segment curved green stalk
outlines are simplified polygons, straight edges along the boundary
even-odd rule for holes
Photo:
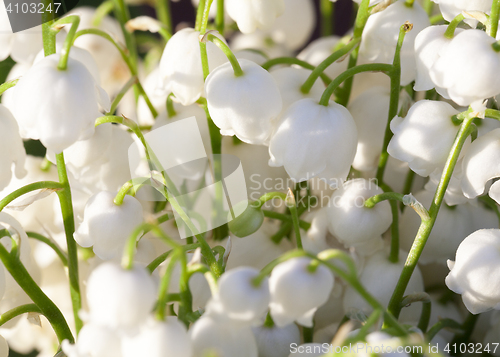
[[[353,38],[350,42],[340,49],[336,51],[325,59],[315,68],[301,87],[301,91],[305,94],[309,93],[314,84],[318,78],[328,67],[341,58],[345,56],[361,42],[361,38]]]
[[[15,86],[19,80],[20,79],[13,79],[15,80],[8,81],[0,85],[0,96],[7,90]]]
[[[224,1],[225,0],[217,0],[217,10],[215,22],[217,31],[222,35],[224,36],[225,22]]]
[[[4,324],[20,315],[27,313],[33,313],[42,314],[42,312],[39,307],[35,304],[24,304],[26,305],[21,305],[14,308],[0,315],[0,326],[4,325]]]
[[[34,239],[43,243],[50,247],[58,256],[65,267],[69,266],[68,265],[68,259],[66,253],[61,250],[61,249],[55,242],[48,238],[42,235],[35,232],[28,232],[30,231],[26,232],[26,233],[28,237]]]
[[[408,295],[404,297],[401,303],[401,308],[407,307],[416,302],[422,302],[423,305],[420,319],[417,327],[424,333],[426,332],[430,320],[431,312],[431,300],[429,295],[424,292],[420,292],[422,293],[417,293]]]
[[[465,18],[463,14],[461,13],[455,17],[450,23],[447,28],[444,35],[445,38],[451,39],[454,37],[455,33],[455,31],[458,26]]]
[[[292,217],[288,215],[273,211],[267,210],[262,210],[263,213],[265,217],[271,218],[273,219],[277,219],[284,222],[292,222]],[[311,227],[311,223],[301,220],[299,220],[299,224],[300,228],[307,231]]]
[[[241,67],[234,54],[226,43],[213,34],[212,33],[208,33],[203,36],[201,42],[211,41],[211,42],[221,49],[228,59],[233,69],[235,77],[239,77],[245,75]]]
[[[279,57],[266,61],[261,67],[269,71],[273,66],[282,64],[297,65],[306,69],[314,70],[316,67],[306,62],[293,57]],[[319,75],[323,82],[327,85],[332,81],[324,72]]]
[[[399,315],[401,308],[400,304],[409,281],[413,273],[434,225],[447,188],[462,148],[467,138],[471,133],[471,128],[473,117],[469,116],[463,121],[453,145],[451,149],[440,180],[433,199],[432,204],[428,212],[429,218],[423,219],[411,248],[395,289],[388,306],[388,311],[397,318]]]
[[[459,330],[462,328],[461,324],[451,319],[446,318],[444,319],[440,319],[436,324],[431,327],[425,335],[427,341],[430,341],[436,336],[438,332],[445,328],[450,328],[455,330]]]
[[[296,201],[294,196],[293,193],[289,187],[288,193],[285,200],[285,203],[287,207],[290,211],[291,215],[296,238],[296,244],[298,249],[302,250],[303,248],[300,230],[299,221],[299,217],[298,215]]]
[[[500,0],[493,0],[491,11],[491,15],[489,19],[488,33],[492,38],[496,38],[500,16]]]
[[[75,39],[76,32],[80,22],[80,17],[76,15],[71,15],[62,18],[54,23],[52,26],[53,31],[59,32],[62,26],[60,25],[71,24],[70,30],[69,30],[62,48],[59,62],[58,67],[59,70],[66,70],[70,51]]]
[[[55,191],[64,189],[64,185],[58,182],[48,181],[42,181],[29,184],[18,189],[8,195],[1,200],[0,201],[0,212],[10,203],[23,195],[37,190],[44,189],[51,189]]]

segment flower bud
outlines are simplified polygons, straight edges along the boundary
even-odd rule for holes
[[[113,328],[132,328],[145,321],[152,310],[156,299],[156,287],[152,278],[145,269],[137,265],[132,270],[125,270],[118,265],[110,262],[106,262],[97,267],[90,275],[87,284],[87,297],[90,321],[105,326]]]
[[[120,257],[123,252],[126,242],[132,232],[143,220],[142,206],[138,200],[131,196],[126,195],[121,206],[117,206],[114,202],[115,194],[107,191],[101,191],[90,198],[85,207],[84,214],[84,220],[78,228],[74,235],[76,242],[84,247],[88,247],[93,246],[94,253],[104,260]]]
[[[240,140],[252,144],[263,144],[268,141],[276,118],[282,110],[282,99],[276,83],[272,76],[260,66],[250,61],[242,59],[239,62],[244,74],[238,77],[234,75],[233,69],[229,63],[219,66],[207,77],[205,87],[208,108],[214,122],[220,129],[222,135],[236,135]]]
[[[310,271],[308,267],[312,261],[310,258],[300,257],[302,258],[294,258],[278,265],[273,270],[269,280],[269,284],[271,295],[270,312],[273,319],[277,326],[282,327],[295,321],[303,326],[310,327],[313,325],[313,316],[317,309],[327,301],[334,284],[334,279],[332,274],[325,266],[321,265],[316,266],[314,271]]]
[[[256,208],[251,202],[241,214],[231,221],[229,223],[229,228],[231,232],[236,236],[241,238],[246,237],[256,232],[262,225],[264,221],[264,214],[260,208]]]
[[[448,265],[450,272],[446,278],[445,282],[449,289],[462,296],[463,303],[472,314],[478,314],[493,309],[500,309],[500,229],[483,229],[475,232],[466,237],[457,249],[455,261],[448,260]]]
[[[369,254],[378,249],[382,246],[381,234],[387,230],[392,222],[392,216],[390,206],[388,202],[381,202],[371,208],[364,207],[364,203],[366,199],[383,192],[374,182],[363,179],[354,179],[346,182],[344,185],[334,192],[330,199],[329,205],[327,209],[330,221],[329,229],[332,234],[347,247],[355,247],[361,255]]]

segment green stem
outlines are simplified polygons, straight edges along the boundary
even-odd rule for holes
[[[389,200],[391,200],[403,202],[403,199],[404,195],[399,193],[391,192],[384,192],[384,193],[373,196],[366,200],[364,206],[367,208],[372,208],[377,204],[384,201]]]
[[[498,25],[500,17],[500,0],[493,0],[491,11],[491,14],[489,20],[488,34],[493,38],[496,38],[497,33],[498,29]]]
[[[10,310],[0,315],[0,326],[4,325],[4,324],[20,315],[27,313],[33,313],[42,314],[42,312],[39,307],[35,304],[24,304],[26,305],[21,305]]]
[[[166,309],[168,301],[168,291],[173,272],[174,271],[177,260],[179,260],[179,255],[178,251],[174,251],[174,253],[171,257],[164,274],[161,279],[159,290],[158,301],[157,309],[155,314],[157,319],[163,321],[166,317]]]
[[[285,201],[287,197],[288,196],[284,193],[280,192],[271,192],[263,195],[256,201],[251,204],[255,208],[260,208],[268,201],[277,198],[283,201]]]
[[[111,105],[111,107],[107,115],[113,115],[115,112],[119,104],[125,95],[129,90],[132,87],[138,83],[138,79],[137,76],[132,76],[122,88],[113,101]]]
[[[203,16],[205,5],[206,0],[200,0],[197,9],[195,26],[195,30],[197,31],[200,31],[203,20]]]
[[[353,67],[347,70],[334,79],[328,86],[325,90],[320,100],[319,104],[326,106],[328,106],[331,97],[335,91],[343,82],[357,74],[365,72],[383,72],[390,76],[393,70],[393,65],[387,64],[376,63],[374,64],[365,64]]]
[[[163,23],[168,31],[168,32],[172,33],[173,29],[172,24],[171,13],[170,4],[170,0],[156,0],[155,5],[156,3],[156,12],[158,20]]]
[[[485,117],[498,120],[500,121],[500,111],[493,109],[486,109],[485,113]]]
[[[59,70],[66,70],[70,51],[75,39],[76,32],[78,28],[80,21],[80,17],[76,15],[69,15],[71,16],[64,17],[53,24],[52,29],[58,32],[62,29],[61,25],[67,24],[71,24],[70,30],[69,30],[62,48],[59,62],[58,67]]]
[[[444,37],[450,39],[451,39],[454,37],[455,31],[458,26],[464,19],[465,18],[463,14],[459,14],[451,21],[446,30],[444,34]]]
[[[42,181],[29,184],[18,189],[8,195],[1,200],[0,201],[0,212],[10,203],[21,196],[34,191],[42,189],[62,190],[65,187],[61,183],[57,182],[49,181]]]
[[[329,0],[320,0],[321,24],[322,35],[323,37],[332,35],[333,33],[333,20],[334,4]]]
[[[0,85],[0,96],[7,90],[15,86],[19,80],[20,79],[16,79],[4,83]]]
[[[160,255],[156,258],[147,266],[147,270],[152,274],[169,256],[173,253],[173,249],[168,251]],[[186,251],[194,250],[199,247],[200,247],[200,243],[196,243],[192,244],[188,244],[181,247]]]
[[[278,65],[286,64],[293,65],[297,65],[306,69],[314,70],[316,67],[306,62],[293,57],[279,57],[266,61],[261,67],[269,71],[273,66]],[[327,85],[332,81],[324,72],[319,75],[323,82]]]
[[[54,20],[54,13],[52,12],[44,11],[42,14],[42,31],[43,41],[44,55],[48,56],[56,53],[56,33],[51,30]],[[54,9],[54,5],[52,0],[42,0],[45,9],[50,8]]]
[[[125,198],[125,197],[131,188],[132,189],[134,186],[134,180],[129,180],[121,187],[116,196],[114,200],[114,204],[118,206],[120,206],[122,205]]]
[[[477,321],[480,315],[478,314],[474,314],[470,313],[467,318],[461,326],[463,333],[458,333],[456,334],[451,342],[452,346],[454,344],[460,345],[463,344],[468,343],[473,332]],[[462,356],[462,353],[458,354]]]
[[[92,26],[95,27],[99,27],[102,22],[103,19],[112,11],[113,11],[115,5],[114,4],[112,0],[107,0],[100,4],[95,10],[94,15],[92,19]]]
[[[350,42],[340,49],[336,51],[324,60],[315,68],[301,87],[301,91],[305,94],[309,93],[312,87],[318,78],[328,67],[341,58],[345,56],[354,48],[361,42],[361,38],[353,38]]]
[[[468,117],[463,121],[454,143],[451,149],[429,211],[428,210],[429,218],[423,219],[411,248],[395,289],[388,306],[388,311],[397,318],[399,315],[401,307],[400,304],[409,281],[413,273],[434,225],[447,188],[462,148],[467,138],[471,134],[470,129],[473,119],[472,117]]]
[[[292,222],[292,217],[288,215],[273,211],[267,210],[262,210],[264,216],[269,218],[276,219],[280,220],[284,222]],[[307,231],[311,227],[311,223],[301,220],[299,220],[299,224],[300,228]]]
[[[298,215],[296,201],[294,197],[293,193],[290,188],[287,195],[287,196],[285,200],[286,205],[289,209],[292,217],[292,220],[296,238],[296,244],[298,249],[302,250],[303,248],[301,237],[299,222],[299,217]]]
[[[415,0],[406,0],[405,3],[406,6],[409,7],[413,7],[414,1]]]
[[[169,118],[174,118],[177,114],[176,110],[175,112],[174,104],[172,98],[174,97],[174,93],[170,93],[167,98],[166,103],[167,114]]]
[[[136,71],[137,69],[137,47],[135,41],[134,35],[127,31],[125,25],[130,19],[130,15],[129,10],[124,1],[125,0],[113,0],[115,4],[114,10],[116,18],[120,24],[121,29],[125,39],[126,46],[129,52],[130,61],[133,66]]]
[[[432,0],[423,0],[423,7],[425,11],[426,11],[429,16],[433,15],[432,14],[434,3]]]
[[[241,67],[234,54],[230,49],[227,44],[212,33],[206,33],[201,41],[202,42],[209,41],[213,43],[222,50],[228,59],[233,69],[235,77],[239,77],[245,75]]]
[[[387,149],[393,134],[390,128],[390,124],[393,119],[398,113],[400,91],[401,71],[401,50],[406,33],[412,30],[413,25],[407,22],[399,28],[400,30],[393,63],[393,70],[390,76],[391,81],[390,102],[388,116],[384,138],[382,151],[380,155],[376,176],[380,186],[383,182],[383,178],[386,166],[389,156]]]
[[[427,341],[430,341],[436,336],[438,332],[445,328],[450,328],[456,330],[460,330],[462,326],[461,325],[461,324],[451,319],[445,318],[446,319],[441,319],[435,324],[431,327],[425,335]]]
[[[5,247],[0,243],[0,259],[4,266],[14,279],[30,298],[48,320],[55,332],[60,344],[63,340],[68,340],[72,343],[74,342],[74,338],[68,325],[63,315],[56,305],[47,297],[30,275],[20,260],[12,257]],[[4,317],[2,314],[2,321]]]
[[[418,324],[418,328],[424,333],[426,333],[429,322],[431,314],[431,302],[430,297],[427,293],[423,292],[421,293],[417,293],[405,296],[400,304],[402,308],[409,306],[413,303],[418,302],[422,302],[423,305],[420,319]]]
[[[54,251],[58,256],[65,267],[69,266],[68,265],[68,259],[66,253],[62,251],[60,247],[54,242],[50,239],[42,235],[35,232],[26,232],[28,237],[36,240],[41,242],[45,244],[54,250]]]
[[[224,4],[224,0],[217,0],[217,10],[215,22],[217,31],[223,36],[224,36],[225,22]]]
[[[79,316],[79,312],[81,308],[81,296],[79,283],[78,264],[78,256],[77,245],[74,239],[75,225],[72,200],[71,190],[67,174],[63,153],[56,154],[56,158],[59,180],[63,186],[62,190],[57,192],[61,208],[62,213],[68,253],[68,270],[70,289],[70,293],[73,306],[73,310],[75,322],[75,327],[78,334],[83,325],[83,324]]]

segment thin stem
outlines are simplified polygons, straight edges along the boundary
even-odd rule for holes
[[[155,315],[157,319],[163,321],[166,317],[166,308],[168,301],[168,290],[172,276],[177,260],[179,260],[179,255],[178,251],[174,250],[174,252],[170,259],[165,272],[161,280],[160,284],[158,302],[156,313]]]
[[[222,50],[228,59],[233,69],[235,77],[239,77],[245,75],[241,67],[234,54],[226,43],[213,34],[209,32],[203,36],[201,42],[209,41],[213,43]]]
[[[437,334],[440,331],[445,328],[448,328],[456,330],[460,330],[462,326],[461,325],[461,324],[451,319],[447,318],[443,319],[441,319],[435,324],[431,327],[425,335],[427,341],[431,341]]]
[[[405,3],[406,6],[409,7],[413,7],[414,1],[415,0],[406,0]]]
[[[224,0],[217,0],[217,10],[215,22],[217,31],[224,37],[225,21],[224,4]]]
[[[288,196],[284,193],[280,192],[271,192],[263,195],[256,201],[251,204],[255,208],[260,208],[268,201],[277,198],[283,201],[285,201],[287,197]]]
[[[393,70],[390,76],[391,80],[390,102],[388,116],[384,138],[382,151],[380,155],[376,177],[379,183],[383,183],[383,178],[385,169],[389,156],[387,149],[393,134],[390,128],[390,124],[393,119],[398,113],[400,91],[401,73],[401,50],[406,33],[412,30],[413,25],[407,22],[400,27],[400,30],[393,63]]]
[[[0,326],[4,325],[4,324],[20,315],[27,313],[35,313],[42,314],[42,312],[39,307],[35,304],[24,304],[26,305],[21,305],[14,308],[0,315]]]
[[[152,274],[173,252],[173,249],[162,254],[156,258],[146,267],[148,271]],[[194,250],[195,249],[201,246],[198,242],[193,244],[188,244],[181,247],[186,251]]]
[[[63,190],[57,192],[61,208],[62,213],[68,253],[68,271],[71,297],[75,322],[75,327],[78,334],[83,325],[83,324],[79,316],[79,311],[81,308],[81,296],[79,283],[78,264],[78,256],[77,245],[74,239],[75,225],[72,200],[71,190],[67,174],[63,153],[56,154],[56,158],[59,180],[63,186]]]
[[[314,70],[316,67],[306,62],[293,57],[279,57],[266,61],[261,67],[269,71],[273,66],[278,65],[286,64],[293,65],[297,65],[306,69]],[[327,85],[332,81],[324,72],[319,75],[323,82]]]
[[[455,17],[450,23],[447,28],[444,34],[444,37],[450,39],[451,39],[454,37],[455,31],[458,26],[465,18],[463,14],[461,13]]]
[[[172,98],[174,97],[174,93],[170,93],[167,98],[166,100],[166,104],[167,114],[169,118],[172,118],[176,116],[177,114],[176,110],[175,112],[174,104]]]
[[[318,78],[328,67],[341,58],[345,56],[354,48],[361,42],[361,38],[353,38],[350,42],[340,49],[336,51],[320,63],[313,71],[301,87],[301,91],[305,94],[309,93],[312,87]]]
[[[423,0],[423,7],[424,9],[430,17],[432,14],[432,13],[434,2],[431,0]]]
[[[102,21],[110,12],[114,10],[114,2],[111,0],[107,0],[100,4],[95,10],[94,15],[92,19],[92,26],[95,27],[99,27]]]
[[[53,24],[52,29],[58,32],[63,27],[60,25],[71,24],[70,30],[69,30],[62,48],[61,53],[60,59],[58,65],[58,70],[66,70],[70,51],[75,39],[76,32],[80,22],[80,17],[76,15],[70,15],[63,18],[57,21]]]
[[[0,95],[1,95],[7,90],[15,86],[19,80],[20,79],[16,79],[14,80],[8,81],[0,85]]]
[[[48,56],[56,52],[56,33],[51,30],[53,24],[55,16],[53,12],[45,11],[42,14],[42,32],[43,40],[44,56]],[[42,0],[45,9],[52,8],[53,10],[54,5],[52,0]]]
[[[403,202],[403,199],[404,195],[399,193],[391,192],[384,192],[384,193],[373,196],[366,200],[364,206],[367,208],[372,208],[377,204],[384,201],[389,200],[391,200]]]
[[[320,100],[319,104],[326,106],[328,106],[331,97],[335,91],[343,82],[357,74],[365,72],[383,72],[390,76],[393,70],[393,65],[387,64],[376,63],[374,64],[365,64],[353,67],[345,71],[331,82],[325,90]]]
[[[168,32],[172,33],[173,30],[172,23],[170,5],[170,0],[156,0],[155,4],[156,6],[156,12],[158,20],[163,23],[168,31]]]
[[[8,195],[1,200],[0,201],[0,212],[10,203],[21,196],[34,191],[42,189],[62,190],[65,187],[61,183],[57,182],[49,181],[42,181],[29,184],[18,189]]]
[[[468,317],[467,318],[461,326],[461,329],[464,331],[461,333],[456,333],[452,341],[451,340],[451,344],[455,344],[460,345],[469,342],[471,336],[473,332],[478,319],[480,315],[479,314],[475,314],[469,313]]]
[[[292,217],[292,220],[296,238],[296,242],[297,248],[302,250],[303,248],[301,237],[299,222],[299,218],[297,210],[296,201],[294,197],[293,193],[289,187],[288,193],[285,200],[286,205],[289,209]]]
[[[47,318],[57,336],[59,343],[65,340],[69,340],[72,344],[74,342],[74,338],[68,325],[63,315],[56,305],[47,297],[30,275],[20,260],[13,258],[4,246],[0,243],[0,259],[4,266],[14,279],[36,305],[40,310],[43,315]]]
[[[388,306],[388,310],[393,316],[398,317],[401,309],[400,304],[409,281],[413,273],[434,225],[447,188],[462,148],[467,138],[470,134],[470,128],[473,120],[470,116],[463,121],[447,160],[439,183],[434,196],[432,204],[428,212],[430,217],[423,219],[411,248],[395,289]]]
[[[333,20],[334,4],[329,0],[320,0],[321,24],[322,35],[323,37],[332,35],[333,33]]]
[[[131,88],[138,83],[138,79],[137,76],[132,76],[122,88],[113,101],[111,105],[111,107],[107,115],[111,115],[114,114],[119,104],[125,95],[129,90]]]
[[[401,303],[401,308],[407,307],[416,302],[422,302],[423,305],[420,319],[418,324],[418,328],[424,333],[426,332],[430,318],[431,312],[431,301],[430,297],[427,293],[423,292],[421,293],[417,293],[405,296]]]
[[[280,220],[284,222],[292,222],[292,217],[288,215],[273,211],[267,210],[262,210],[264,216],[269,218],[276,219]],[[299,220],[299,224],[300,228],[307,231],[311,226],[311,223],[301,220]]]
[[[49,238],[45,237],[42,235],[35,232],[26,232],[28,237],[36,240],[41,242],[45,244],[54,250],[54,251],[58,256],[65,267],[69,266],[68,265],[68,259],[66,253],[62,251],[62,249],[54,242]]]
[[[195,30],[197,31],[200,31],[203,20],[203,16],[205,5],[206,0],[200,0],[197,9],[195,26]]]
[[[129,180],[121,187],[116,196],[114,200],[114,204],[118,206],[121,206],[123,203],[125,197],[131,188],[132,189],[134,186],[134,180]]]
[[[498,25],[500,17],[500,0],[493,0],[491,11],[491,14],[489,20],[488,34],[493,38],[496,38],[497,33],[498,29]]]

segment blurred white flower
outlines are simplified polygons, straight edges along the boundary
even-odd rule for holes
[[[281,117],[276,131],[272,136],[269,147],[270,158],[269,165],[278,167],[283,166],[292,179],[297,182],[307,180],[317,176],[323,179],[333,187],[339,186],[346,179],[355,155],[357,142],[357,130],[353,118],[346,108],[336,103],[331,101],[328,106],[324,106],[312,99],[303,99],[294,103]]]
[[[273,24],[276,18],[285,12],[285,4],[284,0],[226,0],[225,4],[228,15],[237,23],[238,27],[242,33],[247,34],[254,32],[258,28],[265,30],[269,29]]]
[[[244,74],[236,77],[230,63],[219,66],[207,77],[205,87],[208,108],[214,122],[221,130],[221,135],[236,135],[240,140],[252,144],[264,144],[269,138],[273,129],[273,125],[282,108],[282,99],[276,83],[272,76],[258,65],[250,61],[242,59],[239,62]]]
[[[310,258],[302,257],[300,258],[293,258],[278,265],[274,268],[269,279],[269,283],[271,295],[270,312],[275,324],[280,327],[285,326],[295,321],[303,326],[310,327],[313,325],[313,316],[317,309],[327,301],[334,284],[334,278],[331,272],[324,265],[318,265],[313,273],[307,269],[312,260]]]
[[[74,235],[75,239],[80,246],[87,247],[92,246],[95,254],[104,260],[109,260],[114,258],[121,257],[127,240],[135,228],[143,222],[143,216],[142,207],[139,201],[132,196],[126,195],[122,205],[118,206],[114,203],[116,193],[105,191],[101,191],[90,198],[85,206],[84,219]]]
[[[276,326],[270,327],[263,326],[259,327],[254,327],[252,330],[257,344],[259,357],[287,357],[290,352],[290,345],[293,343],[300,344],[301,338],[299,328],[294,323],[281,327]]]
[[[156,285],[152,278],[146,269],[136,265],[130,270],[125,270],[117,264],[109,262],[105,262],[97,267],[90,275],[87,282],[87,293],[86,293],[89,310],[88,320],[92,323],[111,328],[124,329],[137,327],[141,323],[145,322],[153,308],[156,300]]]
[[[105,326],[100,325],[93,323],[87,323],[82,328],[74,345],[70,344],[67,340],[63,341],[61,348],[68,357],[85,357],[89,356],[94,357],[122,357],[122,351],[119,337],[117,331]]]
[[[462,295],[463,302],[467,309],[473,314],[478,314],[493,309],[500,309],[500,230],[496,229],[483,229],[475,232],[466,237],[457,249],[455,261],[448,260],[448,265],[450,272],[445,280],[446,284],[450,290]]]
[[[456,16],[462,13],[462,11],[478,11],[486,13],[490,13],[492,2],[491,0],[432,0],[434,3],[439,4],[439,9],[442,14],[444,19],[448,21],[452,21]],[[469,24],[474,27],[477,22],[477,20]]]
[[[329,56],[334,53],[336,48],[340,43],[341,38],[337,36],[329,36],[316,39],[307,45],[308,46],[297,55],[297,58],[315,66],[319,65],[324,60]],[[338,61],[333,63],[325,69],[324,73],[333,79],[335,78],[347,69],[348,63],[349,61],[344,59],[343,61]]]
[[[19,128],[17,122],[8,108],[1,104],[0,105],[0,150],[1,154],[0,159],[0,191],[4,189],[10,182],[12,178],[12,166],[15,165],[15,176],[20,179],[26,176],[27,172],[25,168],[26,153],[24,147],[23,142],[19,134]]]

